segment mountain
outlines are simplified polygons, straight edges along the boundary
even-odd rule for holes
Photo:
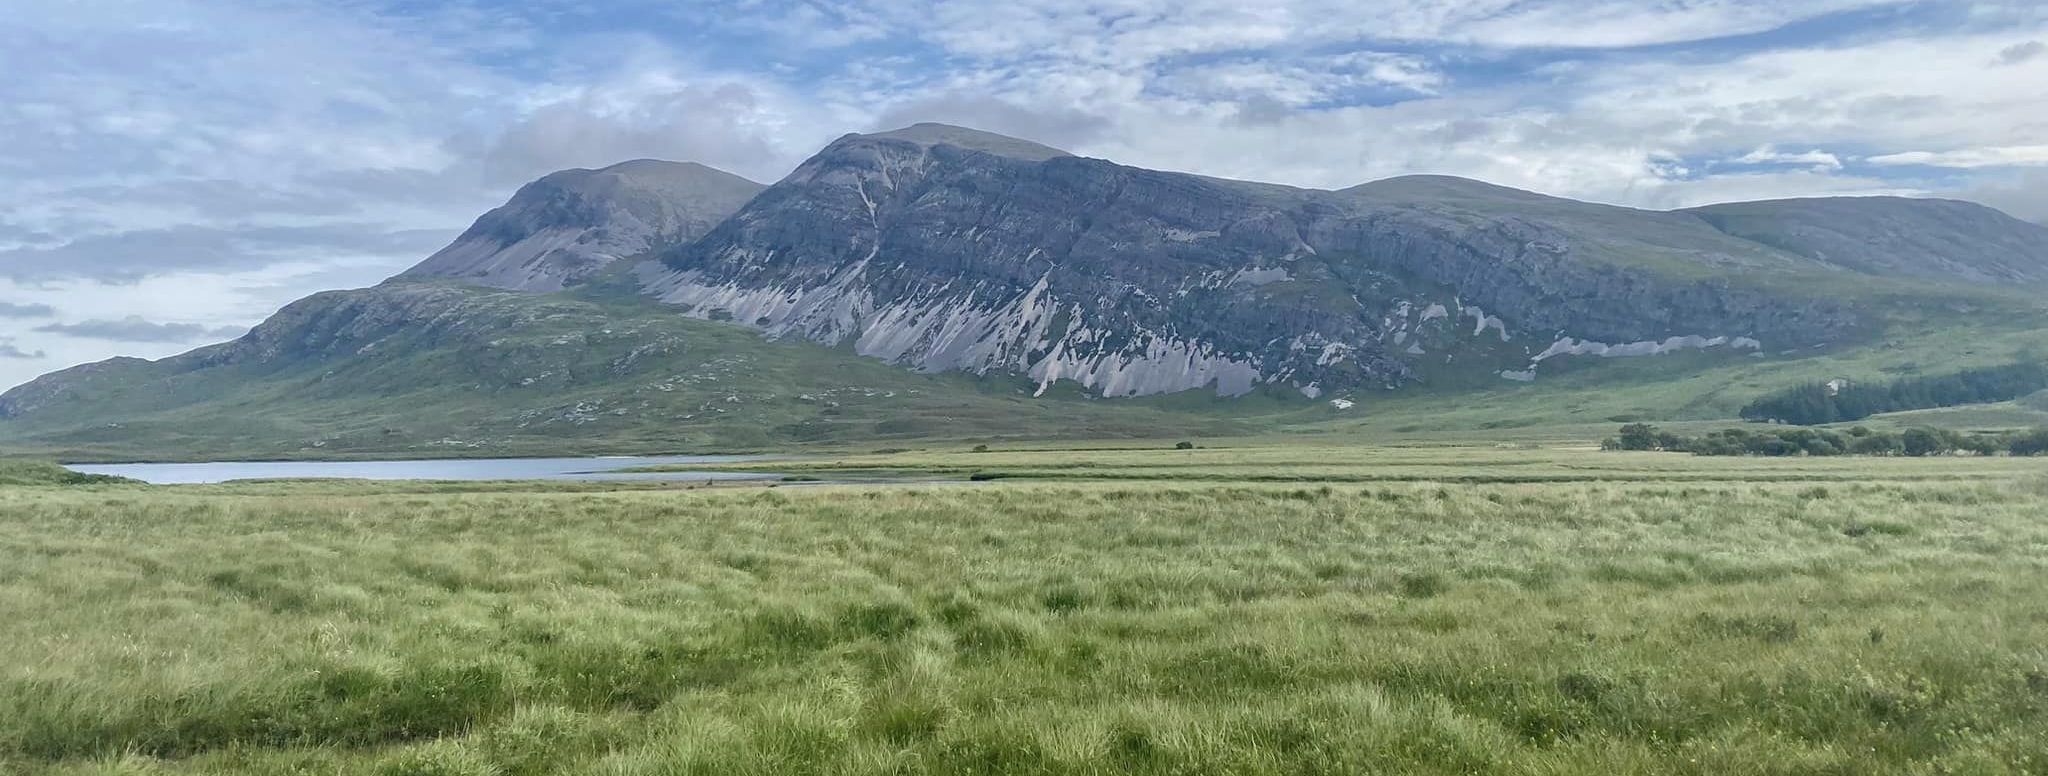
[[[944,133],[925,131],[842,137],[697,241],[668,250],[642,277],[653,292],[695,316],[754,325],[773,336],[806,338],[925,371],[1026,374],[1043,386],[1065,379],[1112,397],[1207,388],[1232,396],[1272,383],[1316,395],[1334,388],[1403,386],[1460,358],[1459,371],[1520,374],[1561,343],[1761,343],[1767,347],[1811,346],[1847,338],[1864,320],[1837,301],[1779,292],[1768,276],[1826,277],[1840,268],[1722,233],[1697,217],[1586,204],[1448,179],[1406,179],[1333,192],[1207,178],[1026,149],[975,134],[967,145],[951,144]]]
[[[376,288],[319,295],[292,305],[241,339],[157,362],[119,359],[55,373],[0,395],[0,442],[98,457],[148,449],[212,455],[304,456],[400,451],[470,453],[750,449],[808,443],[952,438],[1186,435],[1338,423],[1361,401],[1398,405],[1411,415],[1478,401],[1491,409],[1450,421],[1518,426],[1538,421],[1728,417],[1753,391],[1818,379],[1903,374],[1958,360],[1995,365],[2037,351],[2045,313],[2029,285],[2048,275],[2048,230],[1967,203],[1897,199],[1789,200],[1659,212],[1587,203],[1445,176],[1406,176],[1330,192],[1137,168],[976,130],[923,123],[890,132],[842,136],[770,187],[696,165],[644,161],[558,173],[532,183],[423,264]],[[1089,400],[1193,392],[1240,399]]]
[[[521,188],[507,204],[482,216],[454,242],[401,276],[408,279],[453,278],[480,285],[524,291],[554,291],[577,282],[618,259],[697,239],[765,187],[750,180],[698,164],[638,159],[597,170],[576,169],[554,173]]]
[[[1866,274],[1931,279],[1959,279],[1973,282],[2032,284],[2048,283],[2048,227],[2026,222],[1981,205],[1962,201],[1889,197],[1839,197],[1721,204],[1686,210],[1728,234]]]
[[[740,327],[688,319],[648,300],[581,292],[535,295],[434,281],[396,280],[373,288],[322,293],[291,304],[242,338],[158,361],[119,359],[58,372],[0,396],[0,437],[6,448],[72,459],[341,457],[382,454],[438,456],[755,450],[829,442],[889,444],[906,440],[1149,436],[1242,433],[1246,426],[1221,417],[1115,405],[1075,394],[1032,399],[1025,384],[910,373],[873,360],[801,342],[771,343]]]

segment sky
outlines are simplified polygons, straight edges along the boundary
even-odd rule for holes
[[[541,0],[9,0],[0,28],[0,388],[58,368],[119,355],[161,357],[236,335],[289,301],[320,290],[371,285],[424,258],[523,183],[554,170],[645,158],[696,161],[770,183],[835,136],[935,120],[1001,132],[1128,164],[1332,189],[1404,173],[1454,174],[1580,199],[1654,208],[1790,196],[1889,194],[1970,198],[2031,220],[2048,221],[2048,2],[2015,0],[747,0],[729,3]]]

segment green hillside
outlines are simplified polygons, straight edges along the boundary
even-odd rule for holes
[[[1030,383],[1012,378],[922,374],[812,343],[768,340],[744,326],[691,319],[613,288],[539,296],[439,283],[405,282],[316,296],[291,306],[243,339],[156,362],[129,359],[78,368],[10,392],[1,407],[0,451],[72,460],[122,460],[415,457],[874,449],[950,443],[1022,444],[1063,440],[1273,438],[1506,441],[1598,439],[1620,421],[1731,423],[1741,406],[1772,390],[1827,379],[1876,380],[2043,358],[2048,334],[2028,317],[1988,318],[1995,325],[1898,324],[1887,337],[1862,347],[1787,353],[1686,352],[1646,358],[1567,357],[1550,361],[1537,383],[1467,380],[1335,394],[1313,402],[1279,387],[1231,400],[1197,392],[1139,399],[1101,399],[1066,384],[1034,400]],[[1966,428],[2031,427],[2042,415],[2016,407],[2005,412],[1935,411],[1914,422]]]
[[[435,283],[392,283],[374,288],[321,294],[293,305],[243,339],[156,362],[126,359],[63,372],[10,393],[0,417],[0,450],[74,460],[345,457],[374,455],[459,456],[770,450],[802,445],[856,444],[882,447],[903,441],[1201,436],[1245,433],[1255,426],[1227,417],[1281,405],[1258,400],[1171,410],[1092,398],[1070,390],[1032,400],[1030,385],[1016,380],[921,374],[810,343],[768,341],[739,326],[688,319],[660,305],[593,292],[541,296]]]

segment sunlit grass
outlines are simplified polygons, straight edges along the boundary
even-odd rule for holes
[[[2048,761],[2048,482],[2038,461],[1871,462],[1865,476],[1815,460],[1788,465],[1814,482],[1750,482],[1788,464],[1565,451],[1351,449],[1355,470],[1410,468],[1412,481],[1311,483],[1187,481],[621,490],[351,484],[0,489],[0,773],[626,774],[947,773],[2031,773]],[[1271,472],[1332,463],[1332,450],[1099,452],[1094,463],[1139,472]],[[1600,471],[1588,481],[1463,484],[1426,478],[1454,471]],[[1052,471],[1051,452],[955,454],[981,466]]]
[[[1249,443],[1227,439],[1194,449],[1172,449],[1172,442],[1149,448],[1018,447],[985,449],[945,448],[877,454],[820,455],[734,464],[652,467],[648,470],[709,468],[774,472],[826,479],[917,476],[995,480],[1069,481],[1397,483],[1414,482],[1489,484],[1564,482],[1715,482],[1738,483],[1813,481],[2000,481],[2048,474],[2048,460],[2021,457],[1823,458],[1698,457],[1686,454],[1603,452],[1592,447],[1548,448],[1505,445],[1486,447],[1431,446],[1369,447],[1316,444]]]

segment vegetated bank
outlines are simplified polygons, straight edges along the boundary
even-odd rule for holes
[[[0,486],[77,485],[116,484],[140,484],[133,480],[116,476],[80,473],[51,462],[29,459],[0,459]]]
[[[1998,433],[1964,433],[1950,429],[1915,427],[1898,432],[1875,430],[1859,426],[1841,432],[1814,428],[1725,429],[1698,436],[1683,436],[1649,424],[1637,423],[1622,426],[1618,435],[1602,441],[1603,450],[1687,452],[1705,456],[1901,456],[1922,457],[1956,454],[2035,456],[2048,454],[2048,429]]]
[[[1747,420],[1809,425],[1853,422],[1883,413],[2008,401],[2048,389],[2048,365],[2037,363],[2016,363],[2001,366],[1966,370],[1944,375],[1916,377],[1878,383],[1839,381],[1813,382],[1765,396],[1742,408],[1740,416]]]

